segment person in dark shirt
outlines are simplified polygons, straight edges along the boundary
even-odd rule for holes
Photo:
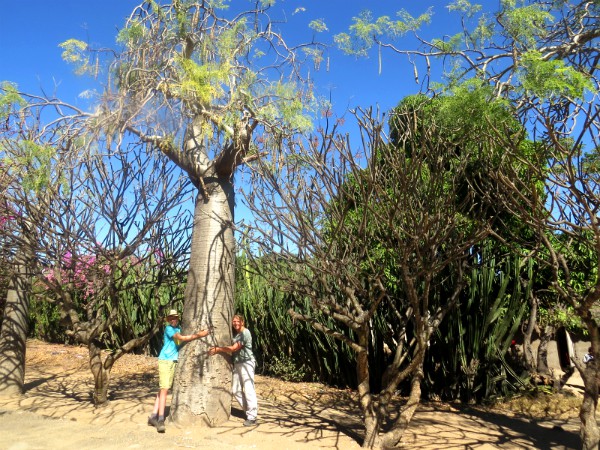
[[[257,398],[254,383],[254,377],[256,361],[252,351],[252,336],[249,330],[245,326],[244,318],[240,315],[234,315],[232,322],[232,326],[235,332],[232,345],[228,346],[212,347],[209,350],[209,355],[214,355],[218,353],[232,354],[233,364],[232,394],[246,413],[246,419],[243,426],[250,426],[255,425],[257,421],[258,407]]]

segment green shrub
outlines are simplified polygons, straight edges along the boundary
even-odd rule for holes
[[[279,357],[275,356],[269,359],[269,361],[265,363],[265,374],[273,376],[291,382],[314,381],[314,378],[304,364],[300,363],[295,359],[285,355]]]
[[[42,297],[31,296],[29,310],[29,336],[35,338],[48,342],[57,343],[69,343],[70,341],[63,328],[60,324],[60,314],[57,306],[52,304]]]

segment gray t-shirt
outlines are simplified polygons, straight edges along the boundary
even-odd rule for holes
[[[233,353],[233,363],[244,362],[254,360],[254,356],[252,350],[252,337],[250,332],[246,327],[243,331],[234,336],[233,341],[234,343],[239,342],[243,345],[240,350]]]

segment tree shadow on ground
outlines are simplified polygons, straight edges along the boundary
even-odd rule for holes
[[[26,393],[11,404],[0,399],[0,409],[27,411],[48,417],[97,425],[114,425],[125,431],[156,437],[157,432],[146,425],[146,418],[152,408],[158,387],[158,379],[155,359],[144,360],[141,356],[129,355],[132,359],[113,371],[109,388],[109,401],[105,408],[95,408],[91,399],[93,380],[86,357],[78,356],[61,365],[60,358],[67,358],[68,354],[63,352],[47,354],[47,358],[33,360],[26,372]],[[193,427],[194,439],[218,439],[222,443],[233,437],[255,439],[260,443],[279,439],[308,444],[309,448],[358,448],[363,439],[364,429],[354,392],[327,387],[316,383],[292,383],[258,375],[255,380],[259,401],[259,419],[257,427],[242,427],[244,414],[233,400],[231,419],[226,423],[210,429]],[[564,450],[580,448],[577,418],[566,421],[537,421],[527,418],[444,404],[431,403],[421,405],[403,438],[401,447],[425,450],[480,448],[487,445],[495,448],[518,449]],[[189,429],[176,430],[174,425],[169,431],[174,439],[188,439]]]
[[[479,420],[484,420],[491,423],[500,430],[509,430],[513,433],[517,433],[531,441],[534,448],[541,450],[574,449],[581,448],[582,443],[578,433],[578,428],[580,424],[579,419],[559,419],[547,420],[533,419],[523,416],[516,416],[512,417],[492,412],[468,408],[464,410],[461,414],[466,414]]]
[[[428,450],[475,448],[486,444],[501,448],[553,450],[567,450],[580,448],[581,442],[577,432],[578,423],[577,419],[545,421],[533,420],[526,417],[512,416],[471,408],[457,408],[442,404],[425,404],[420,407],[403,438],[401,448]],[[325,387],[292,391],[278,392],[276,381],[264,378],[259,384],[259,425],[248,430],[240,426],[246,414],[236,406],[232,407],[232,423],[217,427],[213,431],[218,434],[236,431],[243,434],[255,429],[267,434],[292,438],[296,441],[313,445],[331,447],[330,441],[339,442],[348,437],[359,446],[363,439],[363,424],[355,400],[350,392],[331,389]],[[103,408],[95,408],[91,399],[93,384],[91,374],[81,368],[60,372],[31,371],[26,383],[27,391],[19,401],[19,408],[55,418],[74,420],[85,413],[93,415],[92,423],[110,424],[130,422],[139,426],[152,406],[158,382],[156,374],[150,372],[121,374],[114,377],[110,385],[109,403]]]
[[[423,404],[418,409],[402,440],[401,448],[428,450],[451,449],[470,449],[490,445],[496,448],[515,449],[568,450],[581,448],[581,441],[578,434],[579,419],[551,420],[536,420],[522,416],[513,416],[467,407],[457,407],[445,404]],[[274,398],[268,406],[263,408],[262,417],[288,430],[290,434],[303,433],[306,440],[316,440],[323,432],[345,434],[360,445],[364,438],[364,430],[357,403],[352,394],[345,392],[331,392],[326,388],[321,392],[304,392],[294,393],[286,396],[278,395],[272,391],[265,396]],[[396,405],[396,411],[402,403],[400,400]],[[391,420],[395,420],[395,414],[391,414]]]
[[[526,417],[510,416],[468,407],[462,408],[450,408],[446,405],[422,405],[410,425],[403,440],[408,448],[426,450],[431,450],[459,448],[464,449],[478,448],[487,444],[495,448],[553,450],[568,450],[581,448],[581,441],[577,433],[578,419],[560,420],[533,420]]]

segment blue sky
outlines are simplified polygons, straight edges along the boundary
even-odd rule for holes
[[[0,0],[0,81],[16,82],[21,91],[37,94],[44,91],[46,95],[55,96],[67,102],[81,106],[85,101],[78,98],[79,94],[93,87],[93,80],[75,76],[71,66],[62,61],[60,43],[71,38],[85,41],[96,47],[115,47],[115,37],[134,7],[140,4],[139,0]],[[348,108],[378,106],[383,111],[393,107],[404,97],[419,92],[419,87],[414,81],[413,70],[404,57],[384,52],[380,74],[376,54],[369,59],[357,59],[333,49],[330,52],[329,71],[323,66],[319,72],[313,74],[319,93],[331,98],[335,116],[343,116]],[[374,0],[370,2],[363,0],[279,0],[278,4],[286,9],[288,21],[289,39],[306,42],[314,35],[307,25],[313,19],[324,19],[330,32],[318,39],[330,43],[332,35],[347,30],[354,17],[367,7],[377,16],[383,14],[394,16],[396,11],[404,8],[416,17],[430,6],[434,8],[433,24],[424,29],[425,34],[438,37],[444,33],[455,34],[458,30],[458,15],[448,13],[445,0]],[[486,0],[481,2],[494,8],[500,0]],[[245,216],[238,203],[236,216],[238,220]],[[345,126],[345,131],[353,135],[350,119]],[[302,13],[292,14],[297,8],[304,8]]]
[[[61,51],[58,44],[72,37],[94,44],[113,48],[117,31],[131,11],[140,2],[131,0],[106,0],[100,1],[78,0],[0,0],[0,81],[14,81],[22,91],[37,93],[42,89],[48,94],[54,94],[68,101],[77,102],[77,95],[90,87],[90,81],[72,74],[72,68],[61,60]],[[412,70],[405,58],[391,53],[384,54],[382,74],[378,73],[377,56],[359,60],[332,50],[330,54],[329,72],[322,68],[316,76],[321,93],[331,94],[337,114],[342,114],[346,107],[378,105],[385,109],[394,106],[403,96],[417,92],[419,87],[414,83]],[[446,1],[432,0],[419,2],[406,0],[378,0],[370,2],[354,0],[281,0],[277,3],[285,8],[293,37],[309,39],[312,34],[307,25],[310,20],[319,18],[325,20],[331,34],[347,30],[353,16],[368,7],[377,15],[383,13],[393,16],[399,9],[407,9],[412,15],[418,15],[430,5],[434,7],[434,23],[424,31],[435,36],[447,31],[457,32],[458,15],[449,15],[445,7]],[[496,6],[499,1],[485,0],[484,4]],[[299,7],[305,8],[303,12],[291,15]]]

